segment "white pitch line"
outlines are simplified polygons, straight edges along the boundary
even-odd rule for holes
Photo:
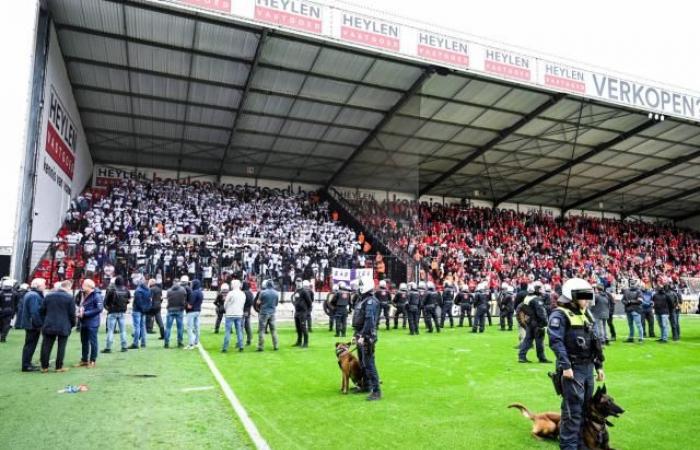
[[[228,400],[240,419],[246,431],[258,450],[270,450],[269,446],[257,428],[248,415],[246,411],[238,399],[230,386],[226,381],[218,369],[208,353],[200,343],[199,348],[200,354],[204,359]]]

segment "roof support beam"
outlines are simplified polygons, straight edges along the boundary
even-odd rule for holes
[[[175,51],[203,57],[241,64],[248,66],[252,64],[251,60],[245,58],[219,54],[214,52],[205,51],[194,48],[176,46],[155,41],[149,40],[113,33],[76,26],[63,24],[59,24],[56,29],[95,36],[137,44],[170,51]],[[349,83],[362,86],[389,91],[397,93],[403,93],[402,89],[390,86],[373,84],[359,80],[355,80],[319,73],[311,73],[305,70],[271,64],[272,63],[258,62],[259,67],[267,68],[272,70],[283,71],[305,76],[307,75],[322,79],[345,83]]]
[[[700,149],[694,152],[675,159],[668,163],[640,174],[613,186],[563,207],[562,210],[562,214],[569,210],[576,209],[581,206],[585,205],[596,199],[600,198],[611,193],[638,182],[643,181],[649,177],[659,174],[667,170],[700,157]]]
[[[337,178],[346,168],[374,139],[381,130],[394,116],[414,95],[430,77],[435,71],[434,67],[430,66],[425,68],[419,77],[415,80],[411,86],[385,114],[383,118],[379,121],[375,127],[352,153],[348,157],[344,162],[331,176],[325,183],[325,187],[327,190]]]
[[[623,133],[610,140],[595,146],[590,150],[583,154],[542,175],[534,180],[499,198],[494,203],[494,207],[516,196],[521,194],[545,181],[578,164],[585,161],[598,154],[618,144],[643,131],[655,125],[657,122],[653,120],[647,120],[633,129]]]
[[[518,130],[564,98],[566,94],[555,94],[546,101],[520,119],[514,124],[509,127],[502,130],[491,140],[471,153],[458,163],[445,172],[437,178],[419,190],[419,197],[425,194],[446,180],[489,150],[491,149]]]
[[[219,169],[217,175],[217,183],[220,183],[223,173],[225,164],[229,151],[232,146],[233,141],[239,122],[241,115],[242,117],[241,111],[244,111],[245,106],[255,73],[257,70],[263,47],[267,38],[267,30],[263,30],[259,36],[259,40],[251,66],[249,70],[239,104],[239,112],[235,116],[230,131],[229,138],[219,165]]]
[[[632,210],[623,212],[623,216],[627,217],[638,214],[645,211],[651,210],[657,207],[665,205],[667,203],[681,199],[694,194],[700,193],[700,185],[696,187],[688,190],[682,191],[677,194],[664,198],[658,200],[648,204],[635,208]],[[684,216],[683,218],[675,220],[683,220]]]

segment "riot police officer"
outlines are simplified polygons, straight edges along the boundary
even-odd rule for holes
[[[487,289],[487,282],[482,282],[477,285],[476,293],[474,296],[474,304],[475,314],[472,329],[472,333],[478,333],[477,332],[483,333],[485,328],[485,319],[488,311],[490,299],[490,295]]]
[[[572,278],[562,285],[562,294],[558,299],[558,307],[552,312],[548,323],[549,345],[556,355],[557,373],[561,380],[560,386],[562,395],[560,431],[560,448],[573,450],[584,448],[582,440],[582,428],[585,402],[591,398],[594,385],[593,374],[595,370],[599,382],[604,381],[603,363],[604,357],[601,345],[593,332],[593,319],[587,309],[588,302],[593,299],[593,289],[589,283],[579,278]]]
[[[335,321],[336,337],[345,337],[346,335],[348,308],[350,304],[350,293],[345,283],[341,281],[338,287],[338,291],[330,302],[334,310],[335,316]]]
[[[306,318],[307,329],[310,334],[312,331],[312,313],[313,307],[314,293],[312,289],[312,282],[309,280],[303,280],[302,284],[302,288],[306,291],[306,295],[311,299],[311,303],[308,310]]]
[[[383,315],[385,320],[386,330],[390,330],[390,317],[391,297],[390,293],[387,289],[387,285],[386,280],[379,280],[379,289],[375,293],[375,297],[378,299],[380,307],[380,311]],[[379,326],[379,321],[376,325]]]
[[[11,321],[15,313],[15,302],[16,298],[15,285],[16,285],[15,281],[9,278],[6,278],[2,280],[0,287],[0,342],[6,342],[6,338],[9,332]]]
[[[423,296],[423,308],[424,320],[428,333],[433,333],[433,323],[434,323],[436,332],[440,334],[440,326],[437,311],[437,307],[441,299],[440,294],[436,292],[434,283],[431,281],[426,284],[427,290]]]
[[[407,307],[407,311],[410,335],[419,335],[419,326],[420,312],[422,307],[420,294],[415,283],[411,282],[409,285],[409,289]]]
[[[405,283],[401,283],[398,291],[395,295],[392,302],[394,306],[395,310],[394,315],[394,329],[398,329],[398,322],[400,314],[403,318],[402,326],[405,330],[407,321],[407,310],[406,310],[408,301],[407,284]]]
[[[454,298],[455,296],[455,291],[450,281],[445,281],[443,290],[442,295],[441,314],[440,327],[444,329],[444,323],[447,316],[449,316],[450,328],[454,328],[454,323],[452,311]]]
[[[304,348],[308,347],[308,339],[309,337],[307,327],[308,316],[312,306],[313,299],[308,289],[304,289],[304,282],[297,280],[297,290],[293,293],[294,315],[295,326],[297,335],[297,340],[294,346],[298,346]]]
[[[325,313],[329,319],[329,327],[328,331],[332,333],[333,329],[335,320],[335,313],[334,308],[332,302],[339,290],[338,284],[334,284],[331,291],[327,295],[326,299],[323,303],[323,308]],[[335,334],[338,336],[338,333]]]
[[[532,347],[534,341],[539,362],[544,363],[549,363],[545,355],[544,348],[544,341],[545,329],[547,325],[547,316],[542,295],[542,285],[538,280],[532,284],[532,292],[525,298],[521,307],[527,316],[527,320],[525,324],[525,336],[519,346],[519,363],[527,363],[531,362],[527,358],[527,353]]]
[[[459,292],[455,298],[454,302],[460,307],[459,322],[458,326],[463,327],[464,320],[465,314],[468,320],[468,326],[471,327],[472,325],[472,298],[467,284],[463,284]]]
[[[514,310],[513,307],[514,299],[513,295],[514,291],[513,287],[505,283],[499,297],[499,305],[500,327],[501,331],[506,331],[506,323],[507,325],[507,330],[511,332],[513,325],[513,314]]]
[[[360,357],[360,363],[364,373],[365,385],[370,393],[366,400],[371,401],[381,399],[381,393],[378,373],[375,363],[375,348],[378,338],[377,329],[378,327],[377,322],[379,318],[380,310],[378,299],[374,295],[374,281],[372,277],[365,277],[360,280],[359,287],[360,298],[353,314],[353,325],[355,337]]]

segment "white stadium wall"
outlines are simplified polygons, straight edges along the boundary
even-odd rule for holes
[[[92,176],[93,163],[63,58],[53,24],[50,30],[49,50],[47,64],[42,115],[40,125],[36,164],[36,177],[34,199],[34,212],[31,237],[32,241],[49,241],[53,239],[63,223],[71,201],[86,187]],[[30,265],[34,266],[48,244],[35,244],[32,249],[32,257]]]

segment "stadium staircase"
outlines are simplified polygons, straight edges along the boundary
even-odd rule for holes
[[[340,193],[334,188],[330,187],[329,189],[322,189],[318,192],[322,200],[329,202],[329,210],[338,212],[339,220],[354,229],[359,235],[360,231],[373,248],[373,253],[377,251],[383,255],[387,266],[386,274],[389,279],[395,282],[402,282],[406,280],[413,279],[413,266],[409,254],[398,249],[392,249],[388,243],[380,236],[367,227],[358,219],[359,215],[352,205],[346,201]]]

